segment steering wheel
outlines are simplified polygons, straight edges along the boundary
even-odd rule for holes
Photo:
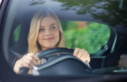
[[[54,48],[50,49],[47,49],[49,50],[42,51],[36,54],[40,59],[41,61],[41,59],[45,59],[46,61],[46,63],[33,67],[33,75],[38,75],[47,74],[46,71],[49,70],[47,71],[52,70],[54,70],[54,68],[58,68],[63,66],[61,66],[57,67],[59,66],[51,67],[54,65],[58,63],[59,62],[63,61],[67,61],[67,59],[72,59],[70,60],[68,61],[71,62],[73,61],[74,63],[76,59],[76,63],[78,60],[78,64],[74,64],[78,66],[73,68],[75,68],[74,72],[76,69],[80,69],[76,67],[81,67],[84,72],[84,69],[87,69],[85,70],[87,73],[91,73],[92,69],[87,66],[87,64],[86,64],[76,57],[72,55],[74,51],[73,49],[61,48]],[[27,75],[27,74],[29,70],[29,68],[23,68],[20,70],[20,74],[23,75]],[[42,74],[40,70],[44,70],[46,70],[42,72]],[[65,66],[62,68],[67,67],[68,66],[66,66]],[[81,64],[82,62],[82,65],[77,65],[80,64]],[[51,73],[48,75],[52,75]],[[56,74],[60,74],[62,73],[58,73]],[[62,64],[65,65],[66,65],[68,64]],[[61,65],[63,65],[61,64],[59,64]],[[68,67],[69,66],[70,66],[69,64]]]

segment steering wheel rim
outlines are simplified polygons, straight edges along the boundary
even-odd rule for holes
[[[73,54],[74,50],[75,49],[62,48],[50,48],[52,49],[47,49],[49,50],[42,51],[36,54],[40,59],[48,55],[48,54],[52,54],[57,53],[61,54],[61,52],[70,53],[68,54]],[[27,74],[29,70],[29,68],[25,68],[25,67],[21,69],[20,72],[21,75],[27,75]]]
[[[76,57],[74,56],[73,55],[74,50],[73,49],[61,48],[53,48],[51,49],[47,49],[49,50],[42,51],[36,54],[40,59],[45,58],[46,58],[47,55],[47,58],[52,58],[52,56],[57,55],[56,59],[51,60],[53,61],[48,61],[45,63],[44,64],[33,67],[35,70],[38,70],[38,72],[36,72],[37,75],[39,73],[39,70],[44,69],[61,61],[69,58],[74,59],[75,59],[81,62],[85,68],[87,73],[91,73],[92,71],[92,70],[89,66],[89,65],[85,63]],[[28,68],[22,68],[20,72],[21,75],[27,75],[27,74],[29,70]],[[33,75],[35,75],[35,72],[33,69],[34,73]]]

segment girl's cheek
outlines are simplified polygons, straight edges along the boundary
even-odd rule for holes
[[[55,31],[54,34],[57,36],[59,36],[59,31]]]
[[[43,34],[41,33],[40,34],[39,32],[38,37],[40,40],[43,36]]]

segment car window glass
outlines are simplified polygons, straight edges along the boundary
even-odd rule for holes
[[[14,35],[13,38],[14,36],[14,40],[16,43],[19,37],[20,29],[21,25],[18,25],[14,31]]]
[[[92,9],[96,9],[95,10],[97,9],[93,7],[89,8],[92,12],[91,14],[89,10],[83,11],[84,10],[79,8],[83,8],[81,6],[77,7],[80,11],[76,10],[75,8],[76,4],[71,4],[73,5],[69,6],[60,0],[50,0],[46,1],[42,0],[22,0],[16,1],[18,0],[13,0],[10,4],[10,9],[7,13],[7,15],[5,20],[5,24],[4,24],[6,29],[10,28],[10,32],[8,32],[9,36],[8,48],[8,62],[13,65],[11,65],[13,68],[14,64],[13,61],[14,61],[16,57],[15,53],[22,56],[28,52],[28,36],[30,25],[32,18],[35,14],[36,13],[41,10],[50,9],[57,15],[60,20],[62,27],[65,40],[65,47],[67,48],[69,47],[73,49],[78,48],[84,49],[91,55],[95,55],[101,48],[107,44],[111,35],[110,27],[114,25],[112,25],[108,24],[104,21],[100,19],[96,19],[100,17],[95,16],[95,13],[93,13]],[[102,56],[103,54],[99,55]],[[92,4],[91,4],[89,5],[94,5]],[[98,13],[100,12],[98,11],[97,11]]]

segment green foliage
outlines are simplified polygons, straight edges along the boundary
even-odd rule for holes
[[[17,41],[19,37],[20,29],[21,25],[18,25],[15,30],[14,33],[14,41],[16,42]]]
[[[111,26],[113,27],[119,24],[123,24],[126,28],[127,26],[125,24],[127,23],[123,21],[126,21],[127,15],[126,13],[121,13],[121,9],[124,12],[126,12],[127,8],[127,0],[54,0],[52,1],[56,1],[60,3],[61,3],[61,10],[66,12],[67,11],[73,10],[74,11],[78,14],[76,15],[86,15],[88,12],[94,19],[98,19],[103,22],[107,23]],[[123,2],[122,6],[120,6],[120,3]]]
[[[69,47],[74,48],[72,49],[79,47],[77,48],[82,48],[86,50],[87,52],[88,50],[88,53],[92,54],[97,52],[100,48],[106,44],[108,40],[110,35],[110,31],[108,27],[107,25],[106,27],[106,25],[93,22],[88,24],[88,26],[78,29],[77,30],[76,25],[77,27],[76,22],[68,22],[67,28],[68,29],[64,31],[65,41],[66,47]],[[76,24],[73,24],[74,23]]]

